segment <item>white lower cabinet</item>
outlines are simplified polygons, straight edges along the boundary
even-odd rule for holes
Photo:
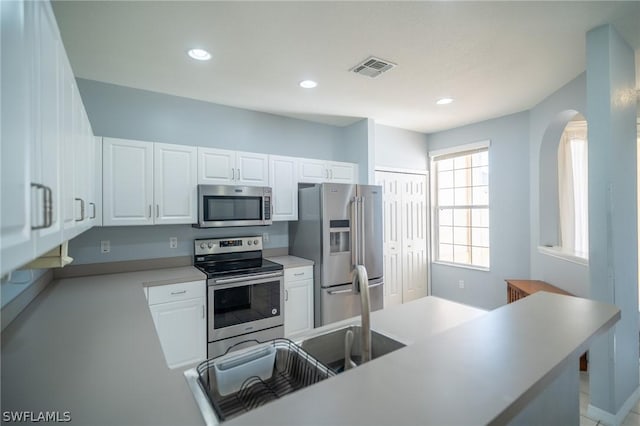
[[[284,279],[285,297],[285,337],[289,338],[313,329],[313,266],[304,266],[285,269]]]
[[[147,288],[149,307],[168,367],[175,368],[198,362],[206,358],[206,285],[205,280],[151,287]]]

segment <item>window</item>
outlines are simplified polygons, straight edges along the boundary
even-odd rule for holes
[[[488,143],[481,143],[481,147],[455,152],[441,153],[432,153],[432,168],[435,179],[434,204],[435,261],[489,269],[490,263],[489,212],[489,184]]]
[[[583,258],[588,258],[589,245],[588,228],[588,160],[587,137],[587,124],[582,116],[578,114],[577,119],[568,123],[562,134],[558,148],[558,186],[560,225],[560,245],[562,251]]]

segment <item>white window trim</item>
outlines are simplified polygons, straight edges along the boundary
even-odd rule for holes
[[[589,266],[589,262],[588,258],[581,257],[576,253],[571,253],[567,251],[561,247],[557,246],[538,246],[538,252],[542,254],[562,260],[588,267]]]
[[[435,150],[429,152],[429,157],[432,161],[437,159],[439,157],[446,155],[455,154],[473,150],[486,148],[487,150],[490,146],[491,142],[490,140],[485,140],[476,142],[463,145]]]
[[[430,151],[428,155],[430,159],[430,168],[433,172],[433,162],[437,161],[438,157],[470,151],[482,149],[487,149],[488,153],[492,141],[488,139],[467,144]],[[437,189],[435,186],[437,180],[433,174],[434,178],[430,181],[431,191],[431,210],[433,210],[430,216],[432,217],[431,224],[431,252],[434,257],[438,253],[439,235],[436,229],[435,211],[437,207],[436,198]],[[492,257],[490,255],[490,260],[489,267],[485,267],[476,265],[441,261],[437,259],[432,259],[431,263],[434,264],[460,268],[469,269],[487,272],[491,272],[491,261]],[[491,234],[491,225],[489,225],[489,231]],[[491,253],[491,244],[489,249]]]

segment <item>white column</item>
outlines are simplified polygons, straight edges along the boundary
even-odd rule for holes
[[[590,349],[590,415],[612,424],[619,424],[638,398],[638,265],[636,155],[636,106],[634,52],[610,24],[592,30],[587,33],[587,108],[589,163],[589,180],[590,290],[591,298],[614,304],[622,310],[622,317],[615,327],[595,342]]]

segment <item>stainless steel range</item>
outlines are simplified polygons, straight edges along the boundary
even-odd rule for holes
[[[283,266],[262,258],[262,236],[216,239],[199,239],[194,241],[195,249],[194,265],[208,276],[207,308],[208,359],[223,354],[232,346],[244,341],[254,339],[260,342],[284,336],[284,293]]]

